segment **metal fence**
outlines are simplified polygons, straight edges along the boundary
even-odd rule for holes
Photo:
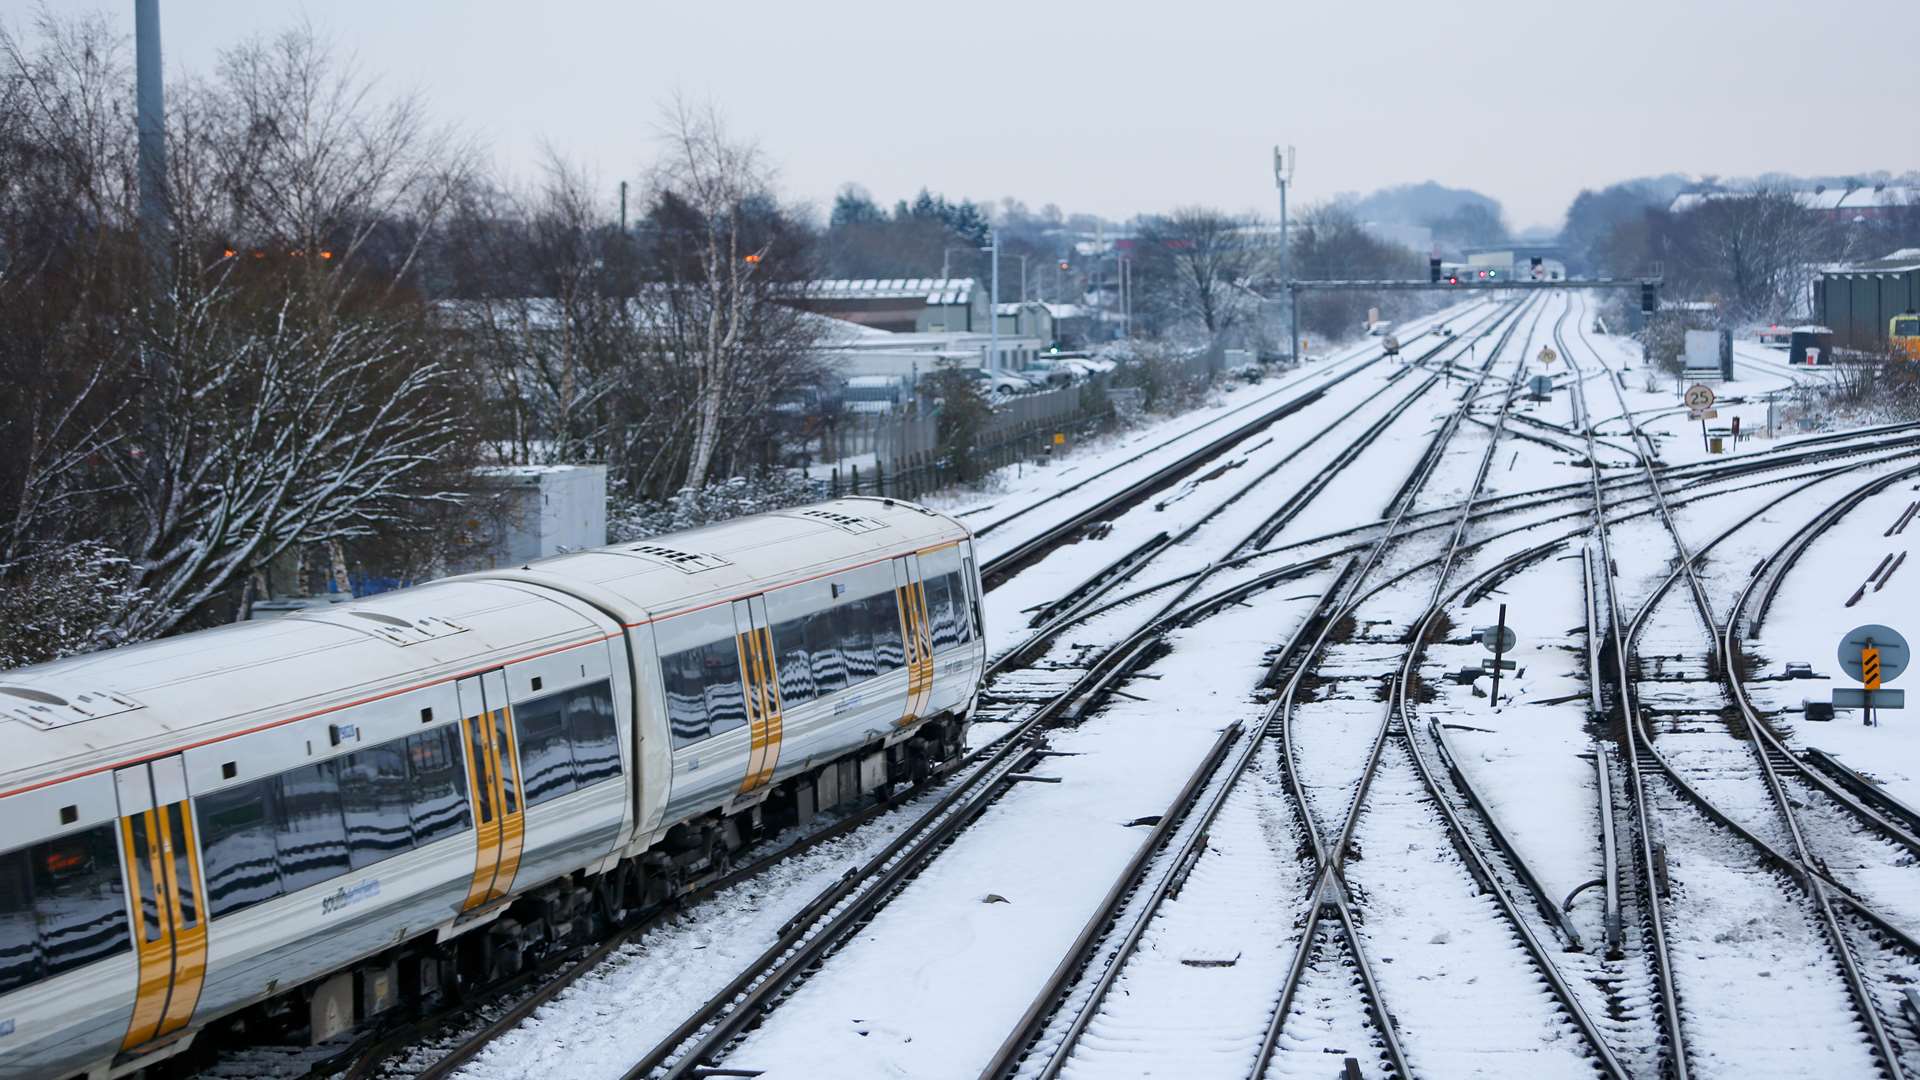
[[[823,447],[825,459],[843,462],[830,473],[830,493],[881,494],[911,498],[962,480],[959,464],[940,455],[937,417],[930,414],[888,414],[843,417]],[[1144,404],[1140,389],[1110,387],[1110,376],[1103,374],[1071,386],[1009,398],[995,406],[992,420],[983,428],[970,465],[974,475],[1023,460],[1046,461],[1060,437],[1069,439],[1095,428],[1116,415],[1138,416]],[[1207,382],[1221,371],[1221,350],[1210,348],[1177,361],[1185,377]],[[871,454],[871,464],[855,465]]]
[[[937,417],[932,414],[844,418],[833,436],[838,459],[845,463],[830,474],[830,493],[879,494],[913,497],[961,480],[960,464],[940,455]],[[1058,438],[1070,438],[1098,426],[1113,414],[1108,402],[1105,376],[1075,385],[1011,398],[995,406],[992,418],[983,429],[969,465],[975,475],[1025,459],[1046,460]],[[871,453],[873,461],[863,467],[857,463]]]

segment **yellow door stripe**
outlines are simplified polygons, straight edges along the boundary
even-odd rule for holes
[[[896,589],[896,600],[900,611],[904,638],[907,643],[908,673],[907,698],[903,714],[898,722],[899,726],[907,726],[919,719],[924,668],[923,640],[920,632],[917,607],[913,599],[913,585],[910,578],[906,584]]]
[[[748,758],[739,789],[740,793],[750,792],[755,788],[765,751],[766,735],[763,717],[757,706],[753,659],[755,647],[750,645],[748,636],[736,634],[736,646],[743,686],[743,699],[748,721],[750,745]]]
[[[472,794],[470,808],[476,831],[476,864],[468,896],[461,910],[473,909],[486,902],[499,861],[501,822],[498,813],[491,814],[491,820],[483,820],[482,805],[498,809],[496,774],[491,768],[487,748],[493,741],[483,714],[463,719],[461,724]]]
[[[762,662],[759,666],[763,685],[763,706],[765,710],[766,750],[763,756],[763,769],[759,784],[765,784],[771,780],[777,768],[783,732],[783,706],[770,629],[762,627],[756,633]]]
[[[149,810],[122,819],[123,854],[132,879],[131,895],[137,948],[138,977],[135,1006],[122,1049],[132,1049],[148,1042],[155,1036],[165,1011],[167,995],[171,984],[172,947],[164,917],[153,927],[149,926],[146,912],[149,904],[158,904],[158,845],[154,842],[153,811]],[[142,845],[136,843],[136,829],[139,838],[144,840],[145,857],[138,854]]]
[[[494,899],[510,894],[521,858],[524,838],[524,793],[520,784],[519,769],[513,766],[517,756],[509,708],[492,712],[491,719],[496,731],[495,760],[503,763],[496,775],[500,776],[501,805],[515,808],[500,817],[502,836],[501,853],[488,899]],[[511,776],[506,775],[511,766]]]
[[[198,864],[192,854],[196,850],[192,818],[184,801],[170,807],[162,813],[161,836],[174,939],[174,957],[170,995],[156,1034],[164,1036],[184,1028],[192,1017],[205,978],[207,950],[207,929],[203,907],[204,897]],[[189,881],[179,881],[180,869],[186,868]],[[174,824],[180,825],[176,847]]]
[[[934,680],[934,650],[931,625],[923,580],[913,583],[923,669],[921,678],[922,694],[916,711],[924,713],[930,704]]]

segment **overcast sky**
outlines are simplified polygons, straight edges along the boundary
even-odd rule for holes
[[[1920,139],[1910,109],[1920,97],[1916,0],[1552,0],[1471,4],[1437,0],[1003,2],[682,0],[161,0],[168,72],[210,68],[222,46],[308,18],[387,87],[419,89],[439,114],[475,135],[501,167],[525,175],[543,138],[590,166],[609,186],[646,168],[660,101],[677,90],[713,101],[777,163],[785,195],[824,206],[843,182],[858,181],[884,203],[928,186],[956,197],[1019,199],[1119,217],[1195,202],[1274,213],[1271,144],[1298,146],[1297,200],[1428,179],[1478,189],[1501,200],[1514,226],[1555,225],[1578,190],[1641,174],[1837,173],[1920,168]],[[131,32],[133,0],[54,0],[53,8],[105,7]],[[0,0],[0,17],[17,28],[38,0]]]

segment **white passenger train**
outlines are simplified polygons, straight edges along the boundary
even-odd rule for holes
[[[699,530],[458,578],[322,610],[99,653],[0,674],[0,1078],[107,1076],[153,1067],[235,1020],[328,1036],[403,1003],[513,971],[541,950],[604,928],[718,870],[751,837],[866,793],[914,779],[960,751],[984,666],[979,576],[969,532],[951,519],[903,501],[861,498],[757,516]]]

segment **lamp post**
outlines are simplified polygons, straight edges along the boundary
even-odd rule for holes
[[[1290,312],[1288,324],[1289,354],[1294,364],[1299,362],[1299,339],[1297,329],[1297,296],[1291,287],[1289,264],[1287,190],[1293,175],[1295,163],[1295,149],[1290,145],[1283,152],[1277,144],[1273,150],[1274,174],[1279,196],[1281,235],[1279,263],[1279,275],[1283,287],[1287,289],[1290,299]]]
[[[999,256],[1000,246],[997,229],[990,233],[991,244],[982,250],[990,252],[992,259],[989,313],[990,342],[987,369],[991,375],[997,373],[999,364],[998,345],[998,314]]]

